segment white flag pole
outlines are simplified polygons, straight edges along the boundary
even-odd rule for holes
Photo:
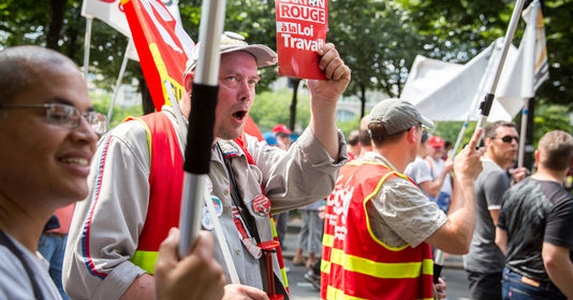
[[[107,119],[108,125],[111,120],[115,103],[116,102],[124,75],[128,60],[128,54],[132,45],[131,39],[129,39],[126,48],[123,58],[119,73],[114,90],[114,93],[108,110]]]
[[[497,87],[498,82],[502,72],[505,60],[515,32],[525,0],[517,0],[504,40],[504,42],[500,59],[491,88],[486,94],[484,100],[480,105],[481,111],[482,113],[475,130],[482,128],[484,123],[488,116],[495,97],[494,93]],[[437,283],[442,269],[445,256],[443,252],[438,248],[435,253],[434,266],[434,282]]]
[[[91,16],[86,16],[86,31],[84,41],[84,60],[83,64],[84,72],[84,77],[87,82],[88,78],[88,74],[89,58],[91,43],[91,33],[93,17]]]
[[[220,57],[219,51],[221,34],[223,33],[226,1],[203,1],[200,28],[199,59],[196,70],[192,90],[191,102],[193,108],[190,112],[184,166],[185,171],[182,195],[182,203],[179,227],[181,231],[179,249],[179,256],[184,257],[189,253],[201,227],[204,192],[206,188],[205,179],[208,175],[212,144],[214,139],[213,134],[214,114],[217,102],[218,80]]]
[[[517,25],[519,21],[522,10],[525,0],[518,0],[516,3],[503,43],[502,51],[498,66],[490,89],[482,102],[480,107],[482,112],[482,116],[478,121],[478,126],[476,126],[476,130],[483,127],[483,124],[489,115],[493,101],[495,97],[495,93],[504,65],[507,54],[512,42]]]
[[[465,120],[459,133],[456,141],[452,150],[452,154],[450,158],[453,161],[456,154],[461,144],[464,135],[469,125],[469,121],[473,115],[473,112],[479,108],[479,100],[485,91],[486,87],[487,78],[488,74],[491,74],[493,66],[493,61],[495,57],[496,49],[496,42],[495,42],[488,46],[492,48],[490,55],[490,58],[487,63],[485,71],[480,80],[477,92],[475,94],[470,107],[471,108],[471,112],[467,114],[466,120]]]

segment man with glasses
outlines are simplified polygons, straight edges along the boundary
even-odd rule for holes
[[[95,113],[88,96],[87,85],[76,65],[68,58],[54,51],[34,46],[21,46],[0,50],[0,141],[0,237],[0,299],[60,299],[59,291],[49,275],[47,265],[37,253],[38,245],[44,226],[56,209],[66,206],[85,197],[88,193],[87,178],[90,161],[96,146],[97,136],[92,127]]]
[[[481,129],[475,134],[469,144],[456,158],[454,168],[458,193],[453,196],[452,210],[448,216],[434,203],[429,201],[423,193],[403,172],[407,165],[415,159],[423,134],[422,125],[433,127],[432,122],[423,117],[411,103],[397,99],[387,99],[377,104],[371,111],[368,128],[372,141],[372,152],[366,152],[362,158],[353,160],[342,167],[333,192],[326,201],[321,281],[321,299],[427,299],[445,297],[444,282],[439,286],[438,293],[434,292],[433,264],[431,245],[449,253],[462,254],[467,253],[475,223],[475,197],[473,189],[473,181],[481,170],[480,151],[475,148]]]
[[[95,129],[105,129],[105,116],[95,112],[89,98],[87,85],[80,70],[71,59],[53,50],[35,46],[18,46],[0,50],[0,149],[0,245],[0,299],[62,299],[59,292],[48,272],[48,263],[37,251],[40,237],[46,223],[57,209],[70,205],[86,197],[89,192],[87,179],[99,134],[104,133]],[[172,300],[184,289],[192,299],[221,299],[224,281],[222,267],[213,261],[213,240],[207,232],[202,232],[195,251],[181,261],[177,260],[178,231],[174,228],[162,246],[158,261],[157,299]]]
[[[514,166],[519,144],[519,138],[515,123],[503,121],[497,121],[487,125],[484,132],[484,140],[485,152],[482,158],[483,170],[475,182],[475,192],[477,200],[477,222],[470,249],[470,253],[463,257],[464,265],[467,275],[471,299],[483,299],[492,300],[501,299],[501,287],[502,273],[504,266],[504,256],[495,243],[495,227],[497,223],[499,210],[501,206],[503,193],[510,187],[511,179],[508,175],[507,170]],[[527,171],[524,167],[516,170],[516,175],[522,175]],[[516,179],[522,179],[522,176],[515,176]]]

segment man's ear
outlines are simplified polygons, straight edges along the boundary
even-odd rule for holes
[[[185,89],[187,92],[191,91],[193,82],[194,80],[194,71],[193,71],[186,74],[184,80]]]
[[[418,144],[417,137],[418,133],[417,132],[418,128],[415,126],[410,127],[410,130],[407,131],[407,138],[409,142],[416,144]]]

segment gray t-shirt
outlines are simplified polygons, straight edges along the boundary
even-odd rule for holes
[[[7,247],[0,245],[0,279],[0,299],[34,299],[34,292],[31,280],[19,258],[10,251]],[[33,274],[34,279],[43,295],[44,299],[62,299],[55,285],[48,272],[49,267],[48,262],[33,254],[17,241],[9,237],[18,249],[23,253],[23,257],[30,267]]]
[[[469,254],[463,256],[464,268],[469,271],[486,274],[493,273],[502,272],[504,267],[504,255],[495,243],[495,227],[490,214],[490,210],[499,210],[501,206],[503,194],[509,188],[510,182],[506,171],[494,162],[488,159],[483,159],[483,170],[479,175],[474,184],[477,204],[477,219]]]
[[[412,247],[416,247],[430,236],[447,221],[447,217],[438,207],[435,203],[429,201],[422,191],[411,182],[402,178],[393,178],[387,180],[383,185],[380,190],[372,199],[367,207],[368,214],[373,231],[376,236],[385,243],[392,247],[400,247],[408,244]],[[373,152],[367,152],[363,160],[381,162],[385,164],[390,168],[396,170],[387,159]]]

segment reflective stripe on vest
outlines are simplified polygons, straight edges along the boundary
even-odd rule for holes
[[[376,237],[372,231],[366,208],[368,203],[379,191],[386,179],[400,177],[408,180],[406,176],[391,170],[380,163],[351,161],[341,169],[334,191],[327,199],[325,223],[325,230],[323,238],[323,260],[321,266],[322,279],[321,286],[321,299],[433,299],[433,266],[431,248],[424,242],[414,249],[408,245],[400,247],[390,247]]]
[[[156,262],[158,258],[158,251],[148,251],[136,250],[131,260],[134,264],[138,266],[150,274],[154,274],[154,270]]]
[[[142,268],[149,274],[153,274],[158,255],[159,247],[162,241],[166,238],[171,227],[178,227],[179,223],[182,188],[183,184],[183,156],[180,149],[176,133],[172,123],[164,113],[154,113],[133,119],[142,123],[146,129],[150,156],[149,195],[148,211],[143,229],[139,235],[138,246],[132,258],[132,262]]]

